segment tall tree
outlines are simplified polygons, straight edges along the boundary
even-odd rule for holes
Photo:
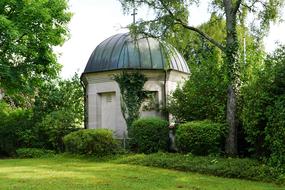
[[[57,76],[61,67],[57,62],[56,56],[53,52],[53,47],[62,44],[68,36],[67,24],[71,17],[71,13],[68,12],[67,0],[1,0],[0,3],[0,89],[9,95],[14,94],[28,94],[34,91],[34,87],[37,86],[44,81]]]
[[[225,27],[226,35],[222,42],[216,39],[203,30],[193,26],[188,21],[189,11],[189,5],[200,2],[193,0],[120,0],[126,12],[135,6],[146,6],[154,11],[154,18],[151,20],[140,20],[129,28],[135,32],[144,33],[151,36],[160,37],[172,30],[178,25],[186,29],[197,33],[202,37],[217,47],[223,52],[227,69],[228,86],[227,89],[227,111],[226,118],[229,126],[225,149],[227,153],[233,155],[237,154],[237,131],[238,121],[237,116],[238,100],[241,82],[240,79],[240,61],[239,46],[237,32],[237,24],[245,25],[246,23],[247,15],[251,15],[255,20],[257,22],[251,24],[252,31],[259,37],[262,37],[268,30],[270,21],[276,21],[279,15],[280,10],[284,3],[284,0],[214,0],[210,1],[212,9],[212,12],[219,13],[221,17],[224,17],[226,21]]]

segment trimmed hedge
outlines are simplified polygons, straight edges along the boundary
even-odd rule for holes
[[[176,141],[178,149],[182,152],[186,152],[192,153],[196,155],[205,155],[219,153],[221,150],[221,146],[224,135],[225,126],[221,124],[215,123],[212,122],[208,120],[203,120],[205,121],[194,121],[185,123],[178,126],[176,132]]]
[[[74,132],[73,132],[65,136],[63,140],[64,141],[65,149],[67,152],[75,154],[91,155],[95,155],[100,157],[116,153],[118,151],[119,147],[116,141],[113,137],[112,131],[107,129],[86,129]]]
[[[272,182],[280,184],[285,184],[285,179],[283,170],[278,169],[264,164],[258,161],[253,159],[229,158],[215,157],[209,156],[205,157],[199,156],[195,156],[190,154],[168,153],[156,153],[154,154],[147,154],[149,155],[140,154],[125,156],[119,159],[114,161],[114,162],[122,164],[130,164],[147,166],[178,170],[180,171],[195,172],[203,174],[211,175],[230,178],[235,178],[253,180],[257,181]]]
[[[168,138],[168,122],[159,118],[153,117],[147,117],[136,120],[131,127],[130,135],[131,137],[130,144],[132,149],[137,152],[150,153],[156,152],[160,150],[167,150]]]
[[[42,149],[36,148],[20,148],[16,150],[16,154],[18,158],[34,158],[47,157],[55,155],[55,152],[51,150]]]

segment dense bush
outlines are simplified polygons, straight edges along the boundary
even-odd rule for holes
[[[63,137],[69,133],[77,130],[83,127],[83,115],[84,117],[83,108],[83,92],[79,77],[76,73],[72,79],[67,80],[63,80],[59,79],[54,81],[50,81],[44,84],[39,90],[38,94],[35,98],[35,101],[33,109],[34,114],[33,119],[36,124],[39,134],[38,140],[42,143],[41,147],[48,149],[52,149],[58,151],[64,151]]]
[[[83,88],[82,88],[79,76],[76,73],[71,79],[65,80],[60,79],[52,81],[47,82],[39,88],[39,92],[38,92],[33,106],[34,118],[36,122],[40,121],[48,114],[58,111],[63,111],[67,114],[71,115],[74,119],[71,123],[83,123],[84,110],[83,101],[84,97],[83,92]]]
[[[225,126],[221,124],[210,122],[212,121],[205,120],[203,121],[195,121],[182,124],[177,127],[176,134],[176,140],[178,149],[183,152],[188,152],[192,153],[196,155],[207,155],[213,153],[219,153],[223,139]]]
[[[194,156],[190,154],[182,155],[183,154],[159,153],[154,154],[144,155],[137,155],[125,157],[115,161],[119,163],[123,163],[139,165],[172,169],[183,171],[197,172],[203,174],[213,175],[218,176],[232,178],[236,178],[253,180],[270,182],[281,183],[285,184],[284,172],[273,167],[264,164],[256,160],[251,159],[229,158],[214,157],[210,156],[206,157]]]
[[[168,106],[168,111],[179,121],[184,121],[201,120],[208,119],[219,122],[223,122],[225,120],[226,100],[227,100],[226,95],[226,83],[224,77],[224,73],[221,66],[214,64],[212,60],[211,63],[200,64],[191,66],[191,76],[189,80],[187,80],[183,86],[175,90],[170,98]]]
[[[35,148],[21,148],[16,150],[16,156],[19,158],[37,158],[51,156],[55,154],[55,152],[50,150],[41,149]]]
[[[156,152],[159,150],[166,150],[167,148],[168,136],[168,122],[159,118],[151,117],[147,117],[136,120],[135,122],[134,122],[130,130],[130,135],[131,139],[130,143],[134,151],[148,153]]]
[[[270,151],[270,155],[268,160],[271,165],[277,167],[281,167],[285,169],[285,93],[284,95],[279,97],[274,101],[274,105],[267,111],[268,121],[267,126],[265,130],[265,145]]]
[[[33,132],[34,130],[33,126],[31,122],[31,112],[28,110],[18,109],[9,107],[9,105],[3,102],[0,102],[0,156],[11,156],[15,154],[15,151],[17,147],[25,146],[29,146],[31,144],[35,142],[35,138],[36,138]]]
[[[76,75],[70,80],[62,80],[60,79],[46,82],[40,86],[35,95],[30,97],[26,97],[23,99],[30,99],[30,102],[25,103],[19,100],[18,104],[10,94],[5,94],[4,98],[0,101],[0,156],[10,156],[14,155],[17,148],[39,148],[52,149],[58,151],[62,151],[64,147],[63,145],[62,138],[69,133],[83,127],[83,92],[78,75]],[[21,105],[23,108],[16,107]],[[20,93],[19,97],[23,95]]]
[[[264,68],[257,75],[255,80],[245,85],[242,89],[242,97],[243,104],[241,118],[246,136],[246,140],[251,144],[251,150],[253,154],[264,157],[269,158],[270,163],[275,166],[285,166],[285,155],[284,157],[285,149],[285,134],[284,130],[285,122],[285,69],[285,46],[281,46],[271,55],[266,58]]]
[[[105,129],[87,129],[78,131],[69,134],[64,137],[64,143],[66,151],[70,153],[76,154],[80,154],[102,156],[113,154],[117,152],[118,150],[118,145],[116,141],[113,137],[112,131]]]
[[[38,123],[38,128],[40,132],[39,136],[39,140],[40,140],[45,143],[44,144],[44,148],[52,149],[58,151],[62,151],[64,150],[63,137],[68,134],[77,130],[81,127],[75,123],[74,120],[73,114],[69,111],[65,111],[61,110],[62,111],[58,111],[50,112],[52,113],[46,115],[40,123]]]

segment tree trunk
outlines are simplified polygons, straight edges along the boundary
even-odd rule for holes
[[[237,36],[236,23],[237,18],[236,17],[236,13],[238,9],[240,2],[240,0],[238,4],[233,5],[233,2],[230,0],[223,0],[226,14],[226,29],[227,33],[226,40],[226,50],[225,48],[227,70],[229,83],[228,87],[227,100],[227,110],[226,115],[228,126],[228,134],[226,140],[225,152],[229,155],[236,155],[238,151],[237,150],[237,129],[238,125],[237,108],[239,92],[240,80],[239,57],[239,45]]]
[[[226,114],[228,126],[228,134],[226,139],[226,143],[225,152],[229,155],[236,155],[237,153],[237,123],[238,123],[236,114],[237,110],[236,94],[235,94],[233,86],[231,84],[228,86],[227,103],[227,112]]]

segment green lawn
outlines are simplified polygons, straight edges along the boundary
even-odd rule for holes
[[[176,189],[203,190],[233,190],[237,189],[244,190],[274,190],[285,189],[284,187],[277,186],[273,184],[248,181],[244,180],[230,179],[176,171],[170,170],[123,164],[118,164],[107,162],[99,162],[83,159],[75,159],[64,157],[56,157],[54,158],[32,159],[20,159],[0,160],[0,189],[18,189],[22,190],[29,189],[49,189],[54,190],[65,189],[78,189],[123,190],[134,190],[138,189],[145,190],[156,190],[161,189],[165,190]]]

